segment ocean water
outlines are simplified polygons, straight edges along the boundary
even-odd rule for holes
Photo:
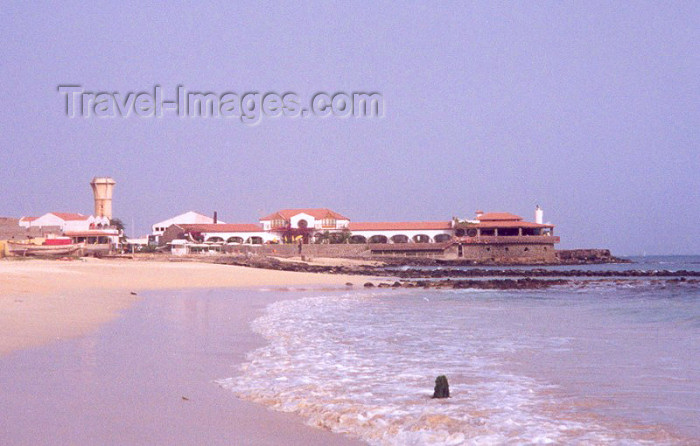
[[[458,269],[471,270],[475,269],[496,270],[500,270],[509,268],[518,270],[541,269],[555,271],[583,270],[588,271],[617,271],[640,270],[650,271],[659,270],[678,271],[682,270],[691,271],[700,271],[700,256],[695,255],[671,256],[653,255],[655,256],[639,256],[621,257],[631,261],[631,263],[605,264],[571,265],[528,265],[508,267],[500,266],[408,266],[395,267],[396,270],[417,269]]]
[[[219,384],[241,397],[281,411],[295,412],[315,426],[348,433],[375,445],[544,444],[700,444],[700,287],[687,284],[669,285],[639,281],[629,284],[598,284],[576,289],[562,287],[533,291],[455,290],[387,290],[314,293],[305,298],[274,303],[252,325],[269,343],[250,354],[237,375],[219,380]],[[431,399],[435,377],[444,374],[449,378],[451,398]]]

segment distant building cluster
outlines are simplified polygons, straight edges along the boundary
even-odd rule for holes
[[[435,255],[461,257],[473,257],[508,256],[549,258],[554,255],[554,244],[560,240],[553,235],[554,225],[542,223],[542,210],[537,206],[535,213],[535,222],[524,221],[522,217],[508,213],[486,213],[478,211],[473,220],[461,220],[393,222],[354,222],[344,215],[327,208],[295,209],[283,209],[261,218],[258,223],[245,223],[229,224],[193,211],[153,224],[149,242],[169,249],[173,254],[190,254],[200,252],[236,252],[242,246],[274,247],[267,249],[259,249],[255,252],[283,253],[290,249],[274,248],[275,245],[298,245],[300,254],[304,245],[354,245],[346,253],[356,254],[362,249],[369,255]]]
[[[81,254],[102,254],[116,251],[122,246],[123,231],[112,224],[112,198],[115,181],[107,177],[96,177],[90,182],[93,191],[95,211],[95,215],[84,215],[79,213],[61,212],[49,212],[39,216],[26,216],[19,219],[6,219],[0,222],[0,238],[8,242],[3,245],[2,254],[15,250],[19,252],[34,251],[41,252],[40,246],[45,246],[47,252],[59,252],[57,248],[63,245],[79,245]],[[70,246],[66,246],[66,252],[70,252]]]
[[[331,209],[321,208],[282,209],[260,218],[257,223],[227,223],[218,219],[217,212],[210,216],[192,211],[153,224],[150,235],[141,239],[125,239],[122,228],[112,220],[112,198],[115,182],[111,177],[96,177],[91,182],[94,198],[95,215],[60,212],[49,212],[37,217],[23,217],[19,219],[0,219],[0,236],[26,251],[41,249],[16,242],[22,238],[48,245],[47,250],[59,251],[56,247],[65,243],[80,244],[83,253],[103,253],[127,250],[133,251],[146,249],[170,252],[174,254],[217,253],[223,252],[283,255],[305,254],[336,256],[439,256],[447,258],[466,258],[478,260],[521,259],[551,260],[554,255],[554,244],[560,240],[554,236],[554,225],[543,222],[543,211],[538,205],[535,210],[535,221],[531,222],[511,213],[477,211],[473,219],[455,219],[438,221],[378,222],[357,222]]]

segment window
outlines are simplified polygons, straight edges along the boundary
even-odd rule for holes
[[[325,227],[331,227],[335,228],[337,223],[336,219],[332,218],[328,217],[330,218],[326,218],[322,219],[322,226]]]

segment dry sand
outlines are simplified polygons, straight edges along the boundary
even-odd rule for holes
[[[167,312],[182,305],[183,297],[148,299],[115,323],[125,327],[115,333],[114,322],[105,330],[98,330],[139,300],[141,291],[195,288],[265,287],[278,288],[327,285],[337,288],[349,281],[359,285],[365,278],[252,269],[243,267],[195,263],[146,262],[121,260],[59,261],[31,260],[27,261],[0,261],[0,384],[4,389],[5,402],[0,405],[0,418],[13,419],[0,436],[6,444],[55,444],[54,440],[77,444],[122,444],[121,440],[138,444],[146,438],[148,444],[221,444],[357,445],[361,442],[306,426],[294,415],[273,412],[261,406],[238,399],[207,381],[210,371],[226,378],[230,366],[243,360],[245,353],[262,344],[262,339],[250,331],[248,324],[268,304],[283,294],[292,299],[294,293],[239,294],[236,302],[220,302],[221,308],[214,311],[223,327],[236,333],[234,347],[223,346],[214,354],[205,354],[196,361],[199,374],[192,374],[192,363],[183,360],[170,363],[169,358],[187,357],[189,345],[209,336],[208,332],[198,333],[188,329],[190,334],[176,350],[160,352],[157,345],[151,347],[153,353],[144,352],[153,331],[144,332],[139,343],[129,340],[143,324],[129,322],[150,315],[151,309],[164,305]],[[125,363],[147,364],[158,354],[162,355],[156,361],[163,370],[158,373],[176,393],[165,398],[162,386],[142,384],[152,381],[148,367],[129,367],[130,379],[119,375],[117,380],[110,375],[123,373]],[[83,344],[92,345],[96,338],[103,345],[111,345],[97,368],[92,359],[85,361]],[[69,338],[73,340],[31,349],[54,341]],[[93,382],[102,382],[98,389],[89,388]],[[190,397],[184,406],[180,394]],[[196,297],[188,305],[199,305]]]

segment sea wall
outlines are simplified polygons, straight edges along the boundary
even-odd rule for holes
[[[275,245],[242,245],[224,246],[224,253],[244,255],[259,255],[283,257],[305,256],[314,257],[363,257],[365,253],[369,250],[368,245],[362,244],[307,244],[301,245],[301,254],[299,245],[288,244],[288,245],[277,244]]]
[[[425,243],[408,243],[404,244],[306,244],[301,246],[297,245],[236,245],[223,247],[226,254],[271,256],[282,257],[296,257],[300,256],[312,257],[375,258],[400,258],[417,257],[495,263],[553,263],[558,262],[553,245],[537,243],[529,244],[486,244],[472,245]]]
[[[528,262],[543,263],[553,263],[557,262],[556,252],[553,244],[538,244],[516,244],[468,245],[454,246],[451,250],[457,250],[457,258],[479,262],[504,263],[524,263]],[[460,256],[459,250],[462,251]]]

